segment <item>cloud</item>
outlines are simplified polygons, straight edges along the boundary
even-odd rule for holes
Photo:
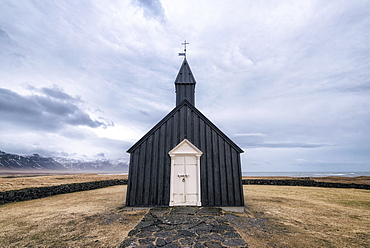
[[[2,29],[0,24],[0,66],[5,70],[16,67],[20,65],[24,62],[25,58],[25,55],[22,50],[16,42],[10,37],[8,32],[6,30]]]
[[[266,136],[266,134],[258,133],[247,133],[243,134],[236,134],[233,136],[242,137],[261,137]]]
[[[308,142],[291,142],[294,140],[294,136],[289,139],[292,141],[285,141],[273,142],[274,138],[263,134],[257,134],[259,133],[255,134],[251,134],[237,135],[233,136],[233,140],[240,146],[244,149],[269,148],[284,148],[288,149],[305,148],[310,148],[308,149],[316,148],[320,148],[328,146],[332,146],[328,144],[310,143]]]
[[[298,158],[300,159],[296,159],[295,161],[301,164],[311,163],[310,162],[310,161],[306,159]]]
[[[219,0],[209,1],[134,0],[128,1],[77,1],[40,3],[32,1],[15,1],[5,0],[0,2],[0,66],[1,103],[0,130],[1,149],[11,152],[18,147],[26,146],[28,150],[41,149],[71,154],[104,154],[108,159],[114,150],[117,157],[144,134],[175,106],[174,83],[182,58],[176,55],[182,51],[181,42],[188,40],[187,58],[196,79],[196,107],[241,147],[246,148],[242,157],[247,169],[256,170],[308,168],[297,162],[297,158],[325,161],[326,168],[342,168],[333,164],[366,164],[370,159],[368,153],[370,136],[369,67],[370,50],[368,32],[370,21],[367,1],[268,1]]]
[[[262,147],[269,148],[316,148],[328,146],[324,144],[319,144],[301,143],[262,143],[258,144],[258,143],[256,144],[245,144],[243,145],[247,147],[246,148],[250,147],[251,148],[258,148]]]
[[[161,0],[132,0],[132,4],[133,3],[143,8],[144,12],[147,17],[152,17],[162,19],[164,19],[165,15],[164,14],[164,10],[160,1]]]
[[[80,100],[73,97],[72,97],[64,92],[63,91],[63,90],[54,85],[52,88],[48,88],[44,87],[41,89],[41,92],[50,97],[53,98],[66,101],[78,101]]]
[[[74,126],[85,126],[93,128],[112,126],[113,122],[93,120],[88,113],[75,104],[80,101],[80,100],[68,95],[59,88],[54,87],[52,88],[43,88],[39,91],[45,94],[34,94],[23,96],[11,90],[0,88],[0,112],[2,116],[2,121],[10,122],[16,125],[27,126],[35,129],[55,131],[69,125]]]
[[[105,157],[104,153],[99,153],[94,156],[97,157],[105,158]]]
[[[288,149],[303,148],[319,148],[329,146],[333,146],[329,144],[317,143],[306,142],[296,142],[296,140],[303,140],[303,137],[298,137],[292,136],[287,139],[290,141],[286,141],[286,138],[281,138],[278,142],[277,140],[281,137],[277,137],[274,133],[273,128],[268,128],[269,134],[260,133],[238,134],[233,135],[232,137],[235,142],[245,149],[266,148],[284,148]]]
[[[14,128],[7,128],[8,133],[0,133],[1,136],[0,143],[1,150],[9,153],[24,154],[24,155],[37,153],[43,156],[79,157],[93,158],[100,154],[100,157],[103,153],[105,158],[121,158],[128,159],[127,148],[131,146],[133,143],[123,140],[111,139],[100,137],[88,130],[75,127],[70,127],[67,129],[75,131],[75,136],[74,138],[67,135],[63,132],[53,133],[37,130],[30,132],[25,132],[20,129]]]

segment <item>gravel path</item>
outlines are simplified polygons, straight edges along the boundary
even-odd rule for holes
[[[193,247],[197,248],[206,247],[249,247],[246,243],[231,225],[220,208],[200,207],[166,207],[162,208],[151,208],[142,220],[134,229],[129,232],[128,236],[120,245],[120,247],[165,247],[169,248],[182,247]]]

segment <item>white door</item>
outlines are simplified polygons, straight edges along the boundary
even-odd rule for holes
[[[173,167],[175,176],[174,181],[174,185],[173,198],[174,206],[179,205],[197,205],[197,198],[198,194],[197,189],[197,161],[196,156],[188,155],[176,155],[175,158],[175,162]]]
[[[195,147],[192,143],[185,139],[182,142],[169,152],[169,154],[171,157],[171,178],[170,201],[169,206],[201,206],[200,183],[200,157],[202,153],[199,149]]]

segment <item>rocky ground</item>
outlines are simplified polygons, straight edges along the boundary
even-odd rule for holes
[[[169,247],[173,248],[180,247],[194,247],[198,248],[205,247],[249,247],[238,233],[230,224],[224,213],[220,208],[200,207],[176,207],[172,208],[151,208],[142,220],[134,229],[130,231],[127,238],[121,243],[120,247]]]

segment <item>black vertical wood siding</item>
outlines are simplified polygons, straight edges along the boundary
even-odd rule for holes
[[[131,155],[129,173],[129,178],[126,201],[126,206],[168,206],[170,199],[170,188],[171,160],[168,152],[186,138],[203,152],[200,163],[201,191],[202,206],[243,206],[244,204],[240,158],[241,149],[237,146],[189,102],[185,100],[172,111],[140,140],[132,147],[128,151]]]
[[[187,100],[194,105],[195,103],[195,84],[177,84],[175,85],[176,93],[176,104],[180,104],[182,101],[186,99]]]
[[[186,58],[185,57],[181,67],[175,80],[176,104],[176,106],[182,103],[182,101],[186,99],[188,101],[193,105],[195,105],[195,88],[196,82]]]

